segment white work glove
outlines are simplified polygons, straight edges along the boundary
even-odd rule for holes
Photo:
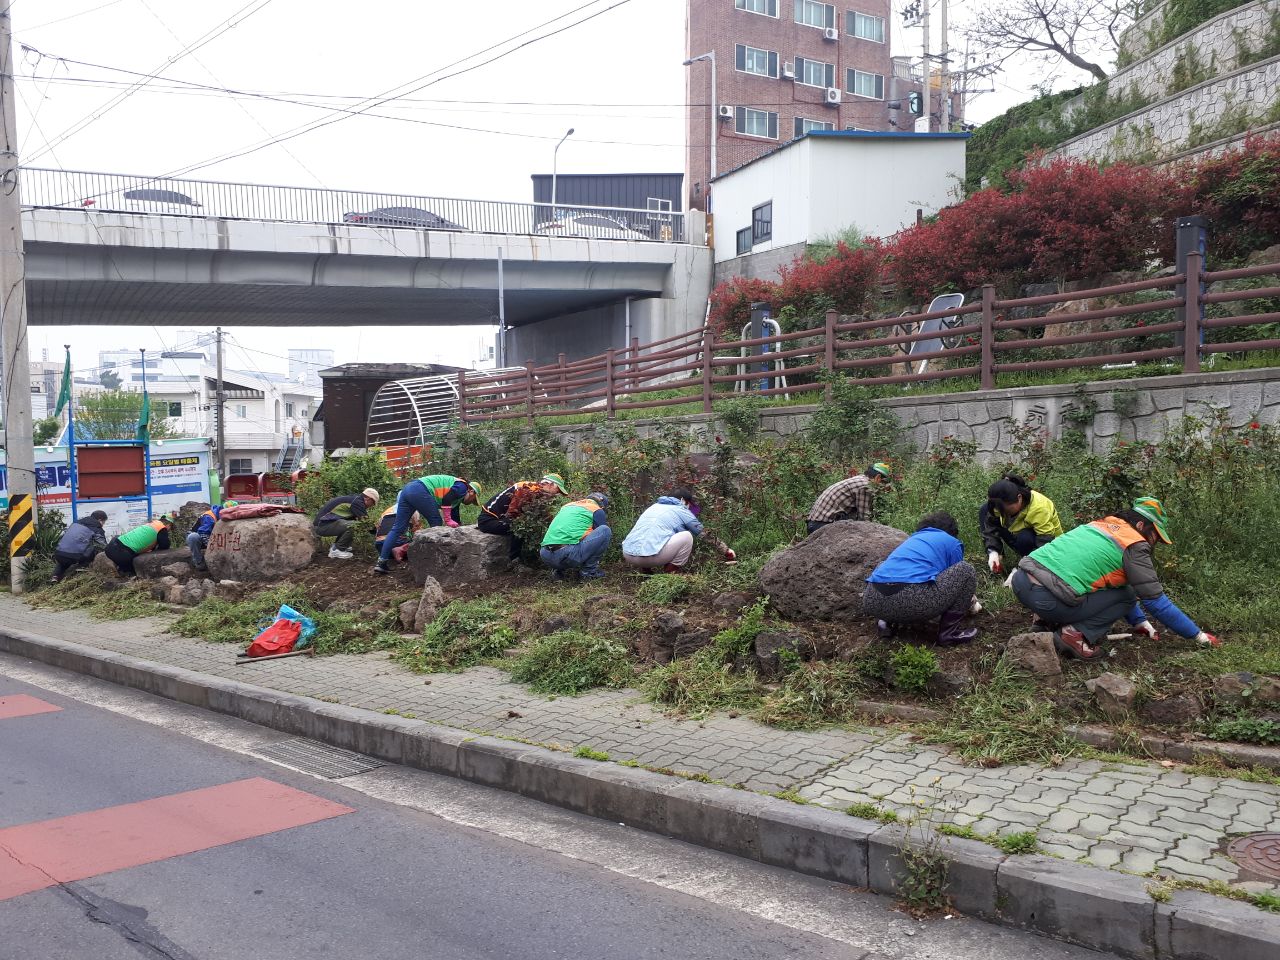
[[[1150,639],[1154,641],[1159,641],[1159,636],[1157,630],[1149,620],[1144,620],[1134,627],[1135,633],[1144,634]]]
[[[446,517],[444,520],[444,526],[451,528],[457,528],[461,525],[450,517]]]
[[[975,595],[971,600],[969,611],[970,615],[976,615],[982,612],[984,608],[979,599]]]
[[[1197,643],[1206,644],[1214,648],[1219,648],[1221,645],[1221,640],[1215,636],[1206,632],[1200,631],[1195,638]]]
[[[996,551],[988,551],[988,565],[991,572],[997,574],[1003,572],[1002,559],[1001,554]]]

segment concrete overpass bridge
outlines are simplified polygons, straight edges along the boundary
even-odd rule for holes
[[[702,324],[712,273],[710,249],[683,241],[690,232],[701,238],[702,222],[685,224],[683,214],[646,210],[566,209],[536,205],[23,169],[22,191],[29,319],[32,324],[317,326],[400,325],[423,326],[497,323],[500,263],[510,362],[553,361],[560,351],[576,358],[626,344],[628,335],[647,343]]]

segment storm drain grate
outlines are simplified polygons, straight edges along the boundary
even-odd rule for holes
[[[1227,847],[1227,854],[1240,865],[1243,870],[1267,879],[1280,880],[1280,833],[1257,833],[1232,840]]]
[[[306,738],[294,738],[275,742],[255,748],[252,752],[259,756],[300,771],[329,779],[341,779],[381,767],[382,763],[370,757]]]

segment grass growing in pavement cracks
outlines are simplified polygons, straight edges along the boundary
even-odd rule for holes
[[[546,694],[575,695],[597,687],[618,688],[624,686],[633,678],[633,672],[627,649],[615,641],[590,635],[581,631],[569,630],[538,638],[524,650],[511,667],[512,679],[528,684],[534,692]]]
[[[458,671],[499,657],[517,642],[515,630],[504,623],[510,612],[510,605],[504,598],[491,596],[472,600],[456,600],[445,606],[420,637],[399,642],[394,658],[417,672]]]
[[[94,574],[85,572],[57,584],[51,584],[23,597],[30,605],[58,610],[84,609],[93,620],[123,620],[151,616],[166,612],[166,608],[154,600],[141,585],[134,583],[112,583],[113,589],[104,589],[106,581]]]
[[[585,746],[579,746],[573,752],[573,756],[598,761],[609,761],[610,755],[606,752],[598,751]]]
[[[393,648],[401,640],[392,630],[394,611],[374,620],[353,613],[335,613],[319,610],[310,601],[304,587],[282,586],[235,601],[222,598],[209,598],[191,609],[170,626],[170,632],[183,636],[198,638],[217,643],[248,644],[277,614],[281,605],[287,604],[315,621],[317,629],[312,640],[318,654],[357,653]]]
[[[1167,903],[1172,891],[1180,889],[1197,890],[1248,903],[1268,912],[1280,913],[1280,895],[1269,891],[1254,892],[1242,889],[1220,880],[1205,881],[1159,875],[1145,889],[1154,900]]]
[[[859,802],[851,805],[844,810],[846,814],[858,818],[886,823],[894,823],[899,821],[898,813],[869,802]]]
[[[1261,783],[1280,786],[1280,774],[1268,768],[1258,765],[1250,767],[1231,767],[1220,758],[1215,757],[1183,768],[1183,772],[1190,776],[1204,776],[1235,779],[1248,782]]]
[[[989,680],[956,702],[947,718],[924,726],[922,732],[924,741],[952,746],[968,761],[991,767],[1031,761],[1057,765],[1065,756],[1080,752],[1082,745],[1062,732],[1063,723],[1052,704],[1040,695],[1032,681],[1002,660],[994,666]]]

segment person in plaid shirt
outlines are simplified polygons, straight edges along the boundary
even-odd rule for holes
[[[830,486],[818,497],[810,511],[807,522],[807,530],[809,534],[830,523],[843,520],[871,520],[873,515],[875,486],[891,482],[890,466],[883,462],[875,462],[862,473],[855,474]]]

